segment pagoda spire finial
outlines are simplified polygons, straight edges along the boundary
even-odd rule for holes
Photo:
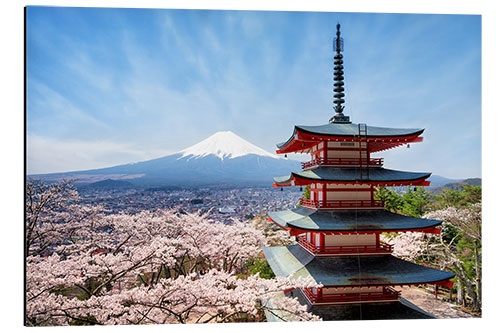
[[[340,25],[338,22],[336,26],[337,30],[336,33],[336,37],[333,44],[333,49],[335,53],[334,58],[334,90],[333,88],[334,96],[334,104],[335,115],[330,119],[330,123],[334,122],[337,123],[350,123],[349,117],[343,114],[344,107],[342,104],[346,101],[343,99],[345,95],[344,92],[344,83],[343,60],[343,56],[341,53],[343,50],[343,40],[340,36]]]

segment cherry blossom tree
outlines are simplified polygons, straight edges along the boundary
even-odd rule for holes
[[[460,285],[465,287],[466,292],[472,298],[472,308],[480,309],[481,305],[481,280],[482,276],[481,259],[482,223],[482,203],[476,203],[462,208],[450,207],[428,213],[423,217],[431,219],[439,219],[444,221],[442,225],[442,232],[438,238],[439,246],[435,252],[441,257],[441,265],[448,267],[456,273]]]
[[[263,233],[269,246],[286,246],[294,244],[295,242],[292,236],[291,238],[286,231],[279,227],[267,218],[267,216],[258,215],[251,220],[252,224],[255,228]]]
[[[401,233],[381,234],[381,240],[385,242],[393,245],[393,254],[397,257],[411,261],[416,261],[420,257],[427,254],[429,247],[429,240],[426,235],[420,232],[405,232]]]
[[[98,207],[84,205],[78,202],[78,196],[68,183],[51,185],[39,184],[27,184],[26,206],[27,249],[26,254],[26,324],[34,325],[99,324],[97,325],[206,322],[223,322],[243,320],[262,320],[262,310],[270,311],[286,320],[319,320],[294,299],[284,297],[276,298],[284,289],[318,287],[312,280],[291,280],[287,278],[261,279],[258,274],[243,278],[238,275],[244,268],[246,262],[260,254],[260,248],[268,243],[262,232],[251,225],[239,222],[229,225],[211,222],[203,215],[177,213],[165,210],[153,212],[144,211],[135,215],[119,214],[107,215]]]
[[[61,229],[65,228],[68,225],[60,222],[62,217],[57,215],[66,208],[73,201],[79,200],[79,196],[76,190],[67,181],[48,185],[41,181],[35,180],[27,183],[25,191],[25,201],[26,233],[25,256],[32,254],[40,254],[47,250],[52,244],[60,242],[59,236],[64,233]]]

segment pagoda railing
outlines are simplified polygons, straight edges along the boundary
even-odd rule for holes
[[[393,252],[393,245],[384,243],[381,243],[377,245],[359,245],[325,246],[318,246],[308,241],[305,235],[298,235],[297,238],[297,242],[305,249],[311,253],[315,255],[344,255],[367,254],[389,254]]]
[[[383,291],[373,292],[346,293],[342,293],[328,294],[322,295],[324,293],[316,294],[309,288],[302,289],[306,297],[313,303],[349,303],[360,302],[383,301],[395,301],[399,299],[400,294],[401,293],[389,287],[383,287]]]
[[[383,209],[385,208],[383,200],[318,200],[314,200],[303,198],[300,201],[301,206],[308,208],[317,209],[373,209]]]
[[[359,166],[361,165],[366,166],[366,165],[370,166],[379,167],[383,165],[383,158],[370,158],[369,160],[365,159],[355,158],[318,158],[313,160],[301,163],[303,169],[311,168],[312,167],[321,165],[332,166]]]

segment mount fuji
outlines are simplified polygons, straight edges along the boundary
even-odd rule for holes
[[[179,152],[182,154],[182,158],[188,157],[189,158],[195,158],[206,157],[212,155],[216,156],[222,160],[227,159],[231,159],[241,157],[247,155],[254,155],[268,157],[276,159],[279,159],[279,157],[268,152],[243,139],[230,131],[225,131],[223,132],[218,132],[204,140]]]
[[[78,185],[93,183],[105,180],[125,180],[133,185],[148,186],[182,186],[186,187],[203,186],[270,186],[273,182],[272,177],[282,175],[300,167],[300,162],[278,157],[247,141],[230,131],[215,133],[201,142],[175,153],[159,158],[141,162],[125,164],[106,168],[72,172],[37,175],[30,175],[30,177],[51,181],[59,181],[63,179],[71,179]]]

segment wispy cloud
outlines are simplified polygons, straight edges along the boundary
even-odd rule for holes
[[[469,156],[471,176],[480,174],[480,163],[474,150],[480,150],[480,125],[470,123],[470,116],[480,117],[480,20],[473,16],[275,12],[103,9],[74,9],[39,7],[28,9],[28,133],[59,142],[105,142],[117,144],[113,148],[139,147],[144,157],[154,151],[176,151],[198,142],[219,130],[231,130],[269,151],[274,151],[275,143],[287,140],[295,124],[317,125],[327,122],[332,114],[332,38],[335,24],[341,21],[345,43],[346,108],[353,121],[377,126],[426,128],[425,153],[414,148],[415,160],[425,161],[420,153],[438,158],[440,150],[449,152],[448,161],[434,160],[437,171],[445,176],[453,163]],[[461,133],[467,140],[468,152],[455,148],[454,133]],[[408,157],[397,166],[403,169],[418,166]],[[61,157],[55,170],[72,169]],[[89,150],[88,160],[94,161],[102,159],[93,156]],[[138,158],[140,153],[129,153]]]
[[[142,147],[129,144],[106,141],[70,140],[62,141],[46,137],[34,135],[28,135],[27,140],[28,147],[27,162],[28,174],[39,174],[57,172],[85,170],[105,167],[147,160],[163,156],[175,152],[164,150],[143,150]]]
[[[58,135],[65,136],[78,134],[78,129],[82,127],[86,128],[93,133],[109,130],[110,128],[109,124],[99,120],[94,113],[85,110],[80,107],[70,99],[52,88],[34,79],[28,79],[28,111],[28,131],[32,131],[36,132],[40,130],[52,133],[52,135]]]

